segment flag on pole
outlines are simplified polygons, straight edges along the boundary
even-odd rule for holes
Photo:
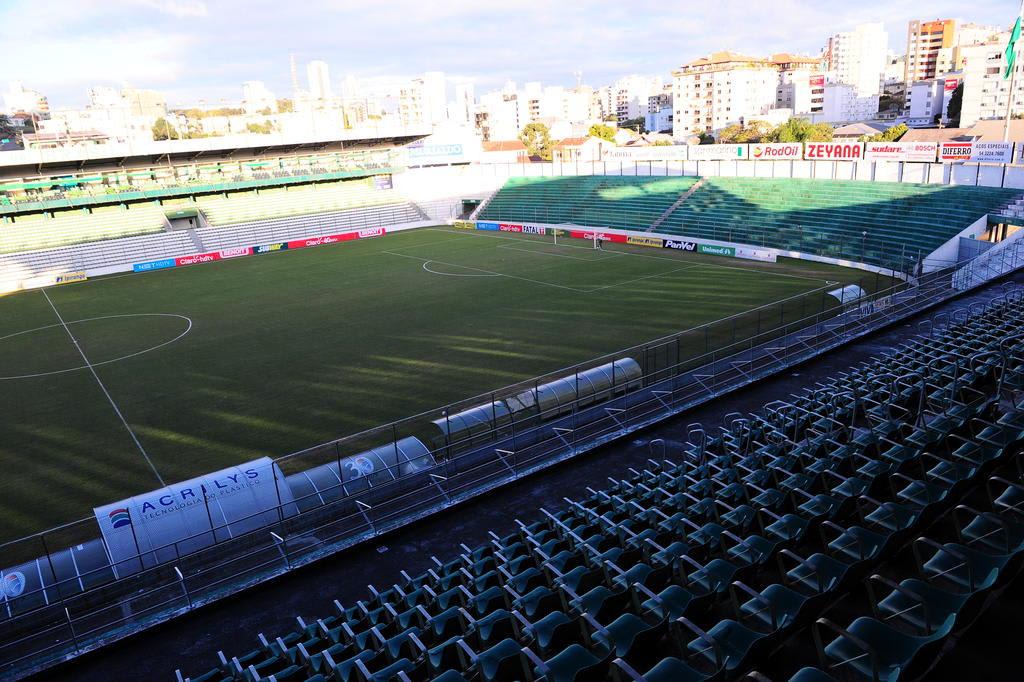
[[[1006,67],[1003,74],[1004,79],[1009,78],[1015,67],[1016,55],[1016,44],[1021,34],[1021,17],[1020,14],[1017,18],[1011,33],[1005,52]]]

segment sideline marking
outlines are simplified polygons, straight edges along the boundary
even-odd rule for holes
[[[67,334],[106,397],[125,428],[152,470],[162,487],[166,485],[135,433],[130,427],[122,413],[98,375],[66,323],[48,295],[47,289],[43,287],[42,291],[47,301],[50,305]]]

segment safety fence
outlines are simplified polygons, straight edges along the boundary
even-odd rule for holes
[[[1018,242],[957,267],[933,272],[910,283],[869,277],[860,283],[866,294],[846,302],[833,301],[819,290],[697,327],[478,397],[277,459],[273,481],[281,494],[286,479],[325,465],[338,467],[337,484],[292,494],[269,515],[263,510],[256,530],[234,535],[229,527],[213,527],[194,537],[141,554],[133,571],[111,565],[109,552],[103,551],[96,519],[85,520],[0,546],[5,565],[29,567],[38,573],[38,589],[9,583],[9,571],[0,578],[0,677],[20,677],[75,656],[501,486],[815,356],[1024,266],[1024,247]],[[427,447],[421,455],[370,475],[341,476],[343,468],[359,467],[359,457],[374,448],[394,448],[413,436]],[[594,384],[595,370],[608,379]],[[88,555],[83,548],[92,546],[101,550]]]

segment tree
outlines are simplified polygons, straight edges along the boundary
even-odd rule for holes
[[[294,111],[294,104],[293,100],[287,98],[277,99],[277,105],[279,113],[290,113]]]
[[[588,131],[588,135],[592,137],[596,137],[610,142],[614,142],[617,130],[615,127],[603,124],[593,124]]]
[[[767,141],[771,136],[774,130],[773,126],[768,122],[760,120],[753,120],[745,125],[739,124],[733,124],[723,129],[719,132],[718,141],[721,143],[755,143]]]
[[[18,132],[13,122],[10,117],[4,114],[0,114],[0,139],[16,139]]]
[[[908,126],[902,123],[900,125],[893,126],[882,132],[874,135],[866,136],[862,136],[862,141],[875,142],[885,142],[898,141],[908,130]]]
[[[964,83],[960,82],[951,95],[947,109],[947,115],[953,127],[959,127],[961,114]]]
[[[655,140],[652,144],[652,146],[673,146],[674,143],[672,141],[663,139],[658,139],[660,140]]]
[[[155,122],[152,128],[152,135],[154,140],[180,139],[180,133],[164,118],[160,116]]]
[[[544,123],[534,122],[524,127],[519,136],[530,156],[538,156],[545,160],[551,160],[552,156],[552,143],[549,129]]]
[[[269,134],[272,132],[273,126],[270,121],[265,121],[262,123],[248,123],[246,127],[247,132],[259,134]]]
[[[714,136],[707,132],[702,131],[698,135],[700,145],[714,144],[715,140]]]
[[[774,130],[768,137],[769,141],[784,142],[827,142],[832,140],[834,132],[833,128],[827,123],[812,124],[805,119],[793,117]]]
[[[646,127],[646,121],[644,117],[638,117],[633,119],[627,119],[620,124],[620,128],[626,128],[634,130],[641,134],[649,132]]]

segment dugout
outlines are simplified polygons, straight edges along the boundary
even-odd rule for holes
[[[626,357],[538,386],[536,390],[539,413],[543,419],[571,412],[575,403],[577,408],[586,407],[642,386],[643,371],[640,365],[634,359]]]
[[[540,385],[534,388],[503,399],[490,402],[433,420],[433,436],[428,439],[436,452],[444,448],[448,453],[462,451],[511,434],[514,425],[533,426],[536,422],[555,418],[573,411],[574,407],[582,408],[642,387],[643,373],[641,366],[634,359],[626,357]]]
[[[390,442],[353,455],[288,476],[285,480],[300,512],[356,494],[366,501],[368,492],[433,467],[435,463],[427,447],[417,437],[407,437],[394,442]],[[388,487],[388,497],[395,497],[407,488],[400,482],[397,487]],[[416,483],[410,481],[409,486],[416,487]]]

